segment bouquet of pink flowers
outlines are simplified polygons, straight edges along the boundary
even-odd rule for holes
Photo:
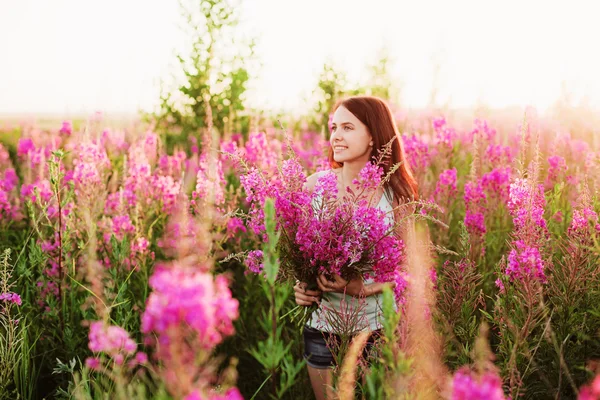
[[[322,274],[329,278],[337,274],[346,280],[362,277],[379,282],[395,282],[395,297],[398,302],[406,285],[401,267],[404,259],[404,243],[397,234],[395,229],[400,222],[387,217],[386,212],[371,204],[371,200],[390,175],[383,177],[383,170],[378,164],[367,163],[353,184],[359,190],[353,191],[347,187],[347,196],[338,196],[337,176],[333,171],[325,171],[318,179],[312,192],[305,187],[306,176],[298,160],[293,156],[284,161],[280,169],[268,177],[256,168],[248,168],[247,173],[240,178],[250,204],[248,223],[251,229],[260,236],[264,236],[264,215],[262,209],[266,198],[270,197],[274,199],[277,222],[280,238],[277,246],[280,258],[280,279],[298,280],[309,284],[308,289],[316,288],[317,277]],[[262,253],[259,249],[248,253],[247,264],[252,271],[260,273]]]

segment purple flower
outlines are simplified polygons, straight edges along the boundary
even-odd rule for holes
[[[455,167],[451,169],[446,169],[440,173],[434,194],[435,197],[439,199],[443,197],[449,199],[456,193],[457,189],[457,171]]]
[[[568,234],[572,236],[578,235],[583,236],[589,235],[589,231],[590,223],[596,227],[598,224],[598,214],[589,206],[582,209],[573,209],[573,216],[571,224],[568,230]]]
[[[436,145],[443,145],[447,147],[452,148],[454,139],[456,139],[457,135],[455,130],[447,125],[445,118],[433,118],[433,125],[436,135],[434,141]]]
[[[495,282],[496,288],[497,286],[501,294],[505,292],[505,288],[504,284],[502,280],[498,278]]]
[[[595,379],[588,385],[582,387],[579,393],[578,400],[600,400],[600,374],[595,377]]]
[[[233,236],[237,234],[238,232],[242,232],[244,233],[247,231],[243,221],[239,218],[237,217],[233,217],[228,220],[227,225],[227,235],[229,236]]]
[[[488,141],[492,141],[496,134],[496,130],[489,126],[487,121],[483,120],[475,119],[474,124],[475,122],[475,126],[471,133],[471,139],[476,135],[481,135],[484,139]]]
[[[159,343],[169,343],[173,332],[184,332],[188,329],[195,333],[189,337],[196,341],[197,345],[205,349],[211,349],[222,341],[224,337],[233,334],[234,330],[232,322],[238,315],[238,302],[231,297],[227,279],[222,276],[213,277],[212,273],[206,273],[190,268],[185,268],[174,264],[170,266],[162,265],[157,266],[154,273],[149,282],[153,290],[147,301],[146,309],[142,317],[142,332],[150,337],[157,336]],[[161,354],[166,357],[169,353],[169,349],[165,347],[160,347]]]
[[[511,167],[496,167],[491,172],[484,174],[481,178],[481,184],[489,198],[494,198],[503,203],[508,201],[509,193],[509,187],[511,175]]]
[[[95,370],[99,370],[101,365],[99,358],[95,357],[88,357],[85,361],[85,365],[90,369]]]
[[[510,251],[508,258],[508,264],[505,273],[507,274],[511,281],[518,280],[525,278],[538,280],[543,283],[545,283],[546,279],[544,272],[545,263],[543,261],[538,248],[526,245],[522,240],[518,240],[513,243],[515,247]]]
[[[195,390],[186,396],[183,400],[243,400],[242,396],[238,389],[234,387],[229,389],[226,393],[222,394],[211,393],[207,396],[203,395],[200,390]]]
[[[407,134],[403,134],[402,136],[405,152],[408,159],[411,167],[413,171],[418,171],[424,169],[428,167],[430,163],[430,159],[429,148],[427,144],[421,139],[416,135],[408,136]]]
[[[513,149],[509,146],[490,144],[487,148],[485,154],[485,158],[489,164],[493,166],[502,165],[510,165],[513,160]]]
[[[496,374],[489,372],[486,373],[477,380],[467,368],[462,368],[453,375],[451,400],[504,400],[505,398],[502,388],[502,381]]]
[[[474,236],[483,237],[486,232],[485,218],[486,206],[486,195],[480,181],[476,182],[467,182],[465,185],[465,189],[464,198],[466,210],[464,222],[468,232]]]
[[[20,157],[24,157],[28,155],[30,151],[31,151],[35,150],[35,146],[31,138],[20,138],[17,145],[17,155]]]
[[[0,301],[6,301],[6,302],[15,304],[19,307],[22,303],[21,296],[17,294],[12,292],[7,292],[5,293],[0,294]]]
[[[137,346],[135,342],[130,338],[128,333],[123,328],[116,326],[105,326],[102,321],[97,321],[90,324],[89,341],[88,347],[92,352],[104,352],[114,357],[115,356],[123,352],[132,356],[135,353]]]
[[[71,121],[63,121],[62,124],[61,128],[59,132],[61,134],[65,134],[63,135],[70,136],[72,133],[72,125]]]
[[[466,227],[468,232],[476,236],[483,237],[486,232],[485,217],[483,213],[475,213],[467,212],[465,215],[464,223]]]
[[[248,164],[259,168],[264,171],[273,172],[277,170],[277,160],[280,158],[275,149],[277,145],[277,141],[273,140],[269,140],[264,132],[250,132],[248,141],[245,146],[244,157]]]
[[[567,170],[567,165],[565,160],[562,156],[554,155],[547,158],[548,164],[549,162],[548,174],[545,182],[546,186],[552,186],[561,179],[564,179],[564,176]]]
[[[259,273],[263,271],[264,266],[262,262],[263,260],[263,252],[260,250],[253,250],[248,253],[246,260],[246,264],[250,271],[255,273]]]
[[[360,188],[367,190],[373,190],[377,188],[381,183],[383,176],[384,171],[382,167],[375,164],[369,161],[361,170],[357,179],[353,180],[353,184],[357,185]]]
[[[337,198],[338,192],[337,177],[335,173],[330,169],[329,171],[322,175],[318,178],[311,196],[314,201],[320,199],[324,202],[330,201]]]
[[[215,205],[222,205],[225,201],[225,181],[221,161],[216,159],[210,160],[204,152],[200,157],[199,168],[197,174],[196,187],[193,193],[192,192],[193,204],[200,201],[200,204],[204,204],[208,195],[211,194]],[[209,162],[213,163],[212,168]]]
[[[525,179],[518,179],[510,185],[508,207],[513,219],[516,230],[522,230],[532,226],[538,227],[545,230],[547,225],[543,215],[546,202],[542,185],[538,185],[536,189]]]

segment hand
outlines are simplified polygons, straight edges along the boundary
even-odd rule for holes
[[[362,276],[348,281],[337,274],[332,274],[333,282],[327,279],[324,274],[320,274],[317,280],[318,287],[324,292],[332,292],[343,293],[355,297],[367,295],[365,285]]]
[[[304,282],[297,281],[295,287],[294,285],[294,289],[295,299],[297,304],[303,306],[311,306],[315,302],[319,304],[320,300],[321,292],[319,291],[305,290],[308,284]]]

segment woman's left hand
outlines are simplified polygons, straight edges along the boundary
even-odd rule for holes
[[[343,293],[355,297],[367,295],[365,290],[366,288],[363,279],[360,277],[348,281],[337,274],[332,274],[333,282],[329,280],[324,274],[320,274],[317,279],[317,285],[322,292],[332,292]]]

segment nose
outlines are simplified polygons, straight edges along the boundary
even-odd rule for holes
[[[332,142],[341,141],[341,136],[338,132],[340,131],[338,130],[337,130],[333,132],[330,137]]]

